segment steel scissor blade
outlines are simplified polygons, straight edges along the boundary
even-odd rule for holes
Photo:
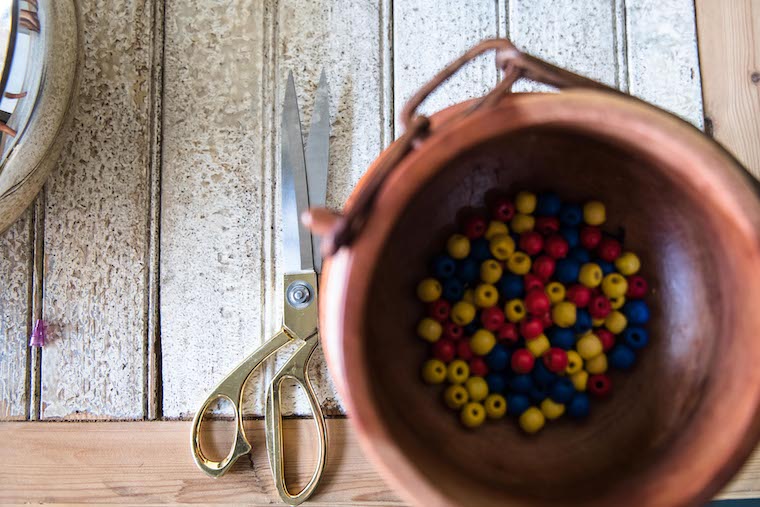
[[[308,138],[305,152],[306,168],[308,176],[308,190],[310,207],[324,207],[326,199],[329,164],[330,118],[329,106],[330,102],[329,90],[325,73],[323,69],[317,90]],[[316,272],[321,272],[322,258],[319,237],[313,235],[312,240],[313,261]]]

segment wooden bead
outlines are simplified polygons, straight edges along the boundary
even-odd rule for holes
[[[535,364],[535,357],[528,349],[517,349],[512,353],[511,362],[512,370],[517,373],[528,373],[532,371]]]
[[[483,237],[471,241],[470,244],[471,246],[470,257],[477,262],[483,262],[491,257],[490,246],[490,242]]]
[[[428,303],[438,300],[441,296],[442,292],[442,286],[440,282],[433,278],[427,278],[420,282],[417,287],[417,296],[422,301]]]
[[[533,261],[531,272],[544,282],[548,282],[554,273],[556,268],[556,261],[552,257],[546,256],[539,256]]]
[[[559,214],[562,204],[561,200],[558,195],[552,192],[545,192],[547,193],[542,193],[537,196],[537,201],[535,211],[536,215],[547,216],[554,216]]]
[[[455,384],[447,387],[444,392],[444,402],[449,408],[457,410],[464,406],[468,401],[469,396],[467,390],[463,385]]]
[[[454,234],[447,240],[447,250],[450,256],[455,259],[464,259],[470,254],[470,244],[469,240],[466,236],[459,234]]]
[[[512,392],[527,394],[535,387],[531,375],[527,374],[520,374],[512,377],[509,382],[509,386]]]
[[[474,333],[470,339],[470,347],[473,353],[477,355],[483,356],[489,353],[496,343],[496,339],[493,333],[485,329],[479,329]]]
[[[519,299],[510,299],[505,305],[505,312],[507,319],[511,322],[515,323],[521,321],[526,315],[526,310],[523,301]]]
[[[618,273],[612,273],[605,276],[602,281],[601,286],[602,292],[609,298],[625,297],[624,296],[628,289],[625,277]]]
[[[600,398],[608,396],[612,390],[612,383],[610,378],[606,374],[590,375],[589,377],[587,386],[587,390],[593,395]]]
[[[537,289],[543,292],[544,287],[544,283],[540,278],[533,274],[528,273],[523,276],[524,288],[526,293]]]
[[[592,320],[590,315],[587,309],[577,309],[576,314],[576,321],[572,328],[574,332],[578,335],[583,335],[590,331],[592,327]]]
[[[574,247],[576,248],[571,248],[568,254],[569,257],[576,260],[582,265],[591,262],[591,253],[583,247]]]
[[[465,301],[460,301],[455,303],[451,311],[451,320],[458,325],[465,326],[472,322],[475,317],[476,309],[474,305]]]
[[[569,250],[569,245],[562,236],[558,234],[550,235],[545,241],[544,246],[544,252],[549,256],[555,259],[561,259],[567,257]]]
[[[462,409],[460,416],[461,423],[468,428],[474,428],[482,425],[486,417],[485,409],[482,404],[474,402],[468,402]]]
[[[529,256],[524,253],[520,252],[515,252],[507,261],[507,267],[509,271],[515,274],[520,275],[524,275],[530,271],[531,265],[531,260]]]
[[[557,217],[551,216],[540,216],[535,219],[534,229],[544,236],[548,236],[552,234],[560,232],[560,223]]]
[[[622,308],[626,301],[626,298],[622,296],[614,298],[609,298],[611,310],[618,310]]]
[[[498,331],[497,338],[500,342],[504,342],[508,345],[516,344],[519,338],[518,329],[516,324],[510,322],[506,322],[505,324],[500,327]]]
[[[509,228],[505,222],[500,221],[496,220],[492,220],[489,224],[484,235],[485,239],[491,241],[495,236],[502,235],[509,235]]]
[[[446,321],[448,322],[443,323],[443,328],[442,337],[453,341],[457,341],[463,337],[463,328],[455,323],[450,321]]]
[[[485,234],[488,224],[486,220],[482,215],[474,214],[469,216],[464,220],[463,227],[464,236],[471,240],[481,237]]]
[[[580,284],[574,284],[567,289],[565,299],[574,304],[578,308],[583,308],[587,307],[592,296],[591,290],[587,287]]]
[[[627,320],[629,325],[643,325],[649,322],[650,318],[650,311],[648,306],[643,300],[632,300],[625,303],[621,310]],[[527,299],[526,301],[526,307],[527,305]]]
[[[624,370],[628,370],[634,365],[636,357],[635,353],[629,346],[622,344],[616,344],[609,354],[609,365],[613,368]]]
[[[601,342],[595,334],[591,333],[579,338],[576,344],[576,349],[579,355],[585,360],[591,359],[597,356],[603,352],[603,347]]]
[[[500,281],[496,284],[500,292],[502,297],[508,300],[512,299],[521,298],[524,294],[524,284],[521,276],[510,273],[505,273],[502,277]]]
[[[583,205],[583,219],[586,224],[594,226],[598,226],[602,224],[606,221],[606,212],[604,204],[599,201],[589,201]]]
[[[603,353],[602,353],[586,361],[585,366],[586,371],[591,374],[601,374],[606,372],[608,367],[608,363],[607,356]]]
[[[601,268],[596,263],[586,263],[581,266],[578,279],[581,284],[592,289],[598,286],[602,283],[603,276]]]
[[[493,372],[489,372],[485,378],[489,388],[489,392],[494,393],[501,393],[505,391],[507,387],[508,383],[508,379],[507,374],[503,373]]]
[[[461,300],[462,301],[469,303],[474,305],[474,290],[472,289],[466,289],[463,294]]]
[[[536,208],[537,202],[537,197],[534,193],[523,191],[517,194],[515,198],[515,206],[518,212],[524,214],[530,214],[534,212]]]
[[[497,343],[490,351],[485,358],[489,371],[494,372],[501,372],[507,370],[510,364],[510,351],[503,345]]]
[[[564,301],[556,304],[552,309],[552,319],[556,325],[562,328],[568,328],[574,325],[576,321],[576,307],[572,302]]]
[[[541,403],[540,407],[543,414],[546,419],[551,420],[556,420],[564,414],[565,408],[564,404],[557,403],[549,398],[545,398]]]
[[[648,344],[649,340],[648,332],[642,327],[633,326],[623,330],[622,339],[626,345],[635,350],[643,348]]]
[[[608,330],[614,334],[619,334],[626,328],[627,324],[627,320],[621,312],[614,310],[605,318],[605,326]]]
[[[434,276],[438,279],[446,279],[454,275],[456,268],[456,263],[453,258],[445,254],[441,254],[434,257],[431,263],[431,270]]]
[[[559,373],[564,372],[568,365],[568,355],[565,350],[558,347],[552,347],[542,355],[544,364],[550,372]]]
[[[481,311],[480,319],[482,326],[489,331],[496,332],[505,324],[506,317],[499,307],[493,306],[495,307],[486,308]]]
[[[602,344],[603,350],[605,352],[609,351],[615,344],[616,340],[614,335],[608,330],[603,328],[599,328],[594,331],[594,333],[599,339]]]
[[[494,306],[498,303],[499,295],[498,291],[494,285],[484,283],[477,286],[474,293],[475,305],[480,308],[486,308]]]
[[[540,233],[533,231],[529,231],[520,235],[518,246],[519,245],[520,250],[532,256],[538,254],[544,247],[544,239]]]
[[[588,310],[592,318],[598,320],[606,318],[612,310],[611,304],[609,300],[604,295],[599,294],[592,297],[590,301],[588,306]]]
[[[544,329],[554,326],[550,311],[549,311],[537,316],[542,323]]]
[[[597,258],[593,261],[595,262],[599,265],[602,270],[603,275],[606,276],[614,272],[615,271],[614,264],[610,262],[605,261],[600,258]]]
[[[636,299],[644,298],[647,294],[649,289],[648,284],[642,276],[638,275],[633,275],[627,279],[628,285],[628,290],[626,294],[627,298]]]
[[[456,344],[451,340],[443,338],[433,344],[432,350],[434,358],[435,358],[445,363],[451,362],[456,356]]]
[[[535,289],[528,292],[525,297],[524,302],[527,312],[533,315],[540,315],[549,311],[551,307],[551,301],[543,289]]]
[[[520,329],[520,334],[528,341],[535,339],[543,333],[543,325],[540,319],[535,316],[528,316],[522,320],[519,325]]]
[[[480,320],[477,314],[471,323],[463,327],[464,333],[467,336],[472,336],[481,326]]]
[[[469,361],[473,356],[473,354],[469,344],[469,340],[461,340],[457,342],[456,348],[457,358],[461,359],[465,361]]]
[[[570,379],[574,386],[575,390],[581,392],[586,390],[589,374],[585,370],[581,370],[571,375]]]
[[[552,282],[547,284],[545,288],[545,292],[549,298],[550,304],[555,304],[559,302],[564,300],[566,292],[564,285],[558,282]]]
[[[485,380],[481,377],[474,377],[474,376],[467,379],[464,385],[467,390],[470,400],[473,401],[479,402],[485,399],[489,393],[488,386]]]
[[[506,414],[507,408],[507,403],[505,399],[502,395],[494,393],[487,396],[484,402],[484,406],[488,419],[500,419]]]
[[[559,217],[561,224],[574,227],[580,225],[583,220],[583,209],[577,204],[566,203],[561,206]]]
[[[534,338],[526,341],[526,347],[532,354],[535,358],[541,357],[544,353],[550,349],[551,345],[548,339],[545,335],[542,334]]]
[[[544,400],[548,398],[548,393],[546,388],[542,388],[535,385],[530,391],[528,395],[533,403],[534,404],[540,404]]]
[[[587,417],[590,412],[590,403],[588,397],[585,393],[576,393],[571,401],[566,406],[567,412],[569,416],[575,419],[582,419]]]
[[[553,384],[549,392],[549,395],[552,400],[558,403],[567,403],[571,399],[575,392],[575,388],[571,380],[567,378],[561,377]]]
[[[598,227],[592,226],[585,226],[580,229],[580,244],[588,250],[593,250],[598,246],[602,239],[602,235],[601,231]]]
[[[503,273],[503,269],[500,263],[493,259],[489,259],[482,262],[480,266],[480,277],[482,281],[490,284],[494,284],[502,278]]]
[[[535,226],[535,220],[533,216],[519,213],[517,213],[510,222],[510,226],[512,231],[518,234],[522,234],[529,231],[533,230]]]
[[[548,370],[542,362],[537,361],[534,366],[531,375],[535,383],[540,387],[545,388],[549,388],[557,380],[558,376],[552,372]]]
[[[446,322],[450,314],[451,306],[449,302],[443,299],[438,300],[428,304],[428,316],[442,323]]]
[[[507,400],[507,407],[508,413],[515,415],[520,415],[526,411],[530,406],[530,398],[523,394],[516,393],[512,394],[508,394],[506,398]]]
[[[625,252],[615,259],[614,264],[618,271],[623,275],[627,276],[634,275],[640,268],[640,260],[633,252]]]
[[[564,329],[555,326],[548,329],[546,333],[552,346],[560,348],[564,350],[569,350],[574,347],[576,340],[575,333],[570,329]]]
[[[431,318],[427,317],[422,319],[418,324],[417,331],[418,336],[427,341],[434,343],[440,339],[442,332],[442,327],[441,323]]]
[[[545,423],[545,418],[542,412],[538,408],[531,406],[520,415],[519,419],[519,423],[524,432],[530,434],[534,434],[541,430]]]
[[[446,378],[447,371],[446,366],[443,362],[437,359],[429,359],[423,364],[422,371],[422,376],[424,381],[429,384],[441,384]]]
[[[565,284],[569,284],[577,282],[580,271],[580,263],[573,259],[565,258],[557,261],[555,269],[555,278],[559,281]]]
[[[510,221],[515,213],[515,205],[508,199],[504,197],[495,199],[490,208],[491,214],[495,219],[506,222]]]
[[[465,289],[462,281],[455,277],[450,277],[452,278],[445,279],[442,285],[442,298],[451,303],[455,303],[463,298]]]
[[[463,384],[470,375],[470,369],[468,363],[461,359],[456,359],[450,363],[447,368],[447,380],[453,384]]]
[[[580,242],[580,233],[579,229],[575,227],[562,226],[559,231],[560,235],[564,238],[571,250],[571,251],[576,250]]]
[[[489,372],[489,370],[484,358],[483,357],[475,356],[470,359],[468,363],[470,370],[470,375],[473,376],[485,377]]]
[[[621,254],[622,248],[619,242],[612,238],[606,237],[602,239],[597,248],[597,253],[599,258],[607,262],[614,262]]]
[[[472,283],[478,280],[480,273],[480,263],[472,258],[468,258],[462,260],[457,263],[456,273],[456,278],[463,283]]]
[[[515,252],[515,243],[511,236],[507,234],[496,234],[490,240],[490,250],[492,255],[499,260],[506,260],[513,256]]]
[[[583,368],[583,361],[580,355],[576,351],[572,350],[568,350],[566,353],[567,357],[567,365],[565,369],[565,373],[569,375],[573,375],[579,371]]]

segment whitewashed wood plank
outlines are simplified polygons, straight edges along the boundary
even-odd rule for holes
[[[478,0],[445,0],[433,2],[395,2],[394,7],[394,71],[396,130],[397,137],[402,131],[397,117],[409,97],[441,70],[443,66],[453,60],[482,39],[496,37],[500,32],[498,25],[500,18],[497,11],[498,2],[486,2]],[[498,75],[492,52],[479,58],[464,68],[431,96],[423,105],[419,112],[429,114],[466,99],[482,95],[492,88],[496,82]]]
[[[0,235],[0,420],[24,419],[27,413],[28,391],[27,381],[28,377],[27,347],[30,297],[32,238],[30,232],[31,214],[28,210],[6,231]]]
[[[78,5],[82,22],[84,55],[80,72],[79,100],[62,159],[46,189],[45,258],[43,314],[48,323],[48,342],[42,355],[41,418],[143,418],[144,411],[146,313],[146,265],[149,209],[150,85],[152,58],[153,1],[115,0],[107,6],[96,0],[82,0]]]
[[[630,93],[676,114],[699,128],[703,127],[704,121],[694,7],[694,0],[626,0],[626,12],[628,65],[630,78]]]

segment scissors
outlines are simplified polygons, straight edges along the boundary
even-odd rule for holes
[[[275,375],[268,387],[266,398],[265,431],[269,460],[276,487],[281,498],[287,504],[298,505],[307,499],[316,488],[326,463],[327,438],[324,417],[309,378],[307,368],[312,355],[319,343],[318,324],[318,277],[322,260],[318,241],[300,221],[301,214],[311,206],[325,206],[330,136],[329,95],[325,74],[323,70],[318,87],[307,145],[304,149],[300,117],[293,74],[289,73],[282,112],[281,167],[283,291],[284,296],[282,328],[275,335],[234,369],[209,395],[194,418],[192,429],[192,450],[195,463],[209,476],[216,478],[228,471],[238,458],[250,452],[252,447],[245,435],[242,411],[244,387],[253,372],[267,358],[283,346],[295,340],[304,341]],[[287,379],[293,380],[303,388],[311,408],[318,437],[318,452],[316,469],[308,483],[298,494],[292,494],[287,488],[284,471],[281,400],[281,384]],[[235,409],[236,434],[230,453],[220,461],[211,460],[204,455],[200,445],[201,426],[207,407],[221,398],[227,399]]]

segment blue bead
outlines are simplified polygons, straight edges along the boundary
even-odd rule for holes
[[[645,347],[648,343],[649,339],[648,332],[644,328],[633,326],[625,329],[622,334],[625,344],[635,350]]]
[[[536,404],[541,402],[548,397],[547,392],[543,389],[537,387],[533,387],[530,392],[529,395],[532,401]]]
[[[500,344],[496,344],[487,355],[485,359],[488,367],[490,371],[502,372],[502,371],[506,370],[510,362],[510,352],[506,347]]]
[[[588,417],[590,410],[590,405],[588,396],[585,393],[577,392],[566,406],[566,409],[569,416],[578,419]]]
[[[580,263],[574,259],[564,258],[557,261],[555,271],[555,276],[558,281],[562,283],[572,283],[577,282],[580,270]]]
[[[523,297],[524,291],[524,285],[522,277],[511,273],[506,273],[497,284],[497,288],[499,291],[501,296],[506,300]]]
[[[563,204],[560,209],[559,218],[561,224],[571,226],[577,226],[583,221],[583,212],[581,206],[574,204]]]
[[[607,276],[606,275],[611,273],[615,271],[615,268],[613,263],[607,262],[600,259],[597,259],[593,261],[598,265],[599,265],[602,271],[603,275]]]
[[[636,357],[635,352],[629,347],[623,344],[616,344],[608,354],[609,365],[613,368],[624,370],[630,369],[634,365]]]
[[[580,241],[579,230],[574,227],[569,227],[565,226],[560,228],[560,234],[567,242],[569,247],[573,248],[578,246]]]
[[[480,273],[480,262],[471,257],[461,260],[458,264],[456,274],[460,281],[466,284],[469,283],[474,282],[479,279]]]
[[[552,372],[545,367],[542,361],[537,360],[534,366],[532,373],[532,377],[536,384],[541,387],[548,387],[556,380],[557,376]]]
[[[564,404],[571,400],[575,392],[575,388],[574,385],[570,379],[563,377],[557,380],[551,388],[549,395],[553,401]]]
[[[441,254],[434,257],[431,264],[432,273],[435,278],[442,279],[447,279],[454,275],[456,268],[456,263],[454,259],[449,256],[444,254]]]
[[[471,241],[470,246],[471,248],[469,257],[475,260],[478,264],[492,257],[490,250],[489,241],[481,237]]]
[[[576,322],[573,327],[573,331],[577,334],[584,334],[592,329],[592,318],[589,312],[585,309],[577,309],[576,314]]]
[[[481,324],[479,319],[477,315],[474,320],[469,324],[463,327],[463,331],[466,336],[470,336],[474,334],[477,330],[481,328]]]
[[[630,300],[625,303],[622,308],[622,312],[625,316],[628,322],[628,325],[642,325],[647,323],[650,318],[650,311],[648,306],[643,300]]]
[[[457,278],[452,277],[443,281],[442,286],[442,298],[454,304],[462,299],[464,292],[464,284]]]
[[[535,214],[541,216],[556,216],[560,211],[562,203],[559,197],[555,193],[547,192],[547,193],[538,194]]]
[[[491,372],[486,375],[485,379],[487,383],[489,388],[489,392],[494,393],[500,393],[504,392],[506,388],[508,383],[508,379],[506,375],[502,373]]]
[[[519,416],[528,409],[531,405],[531,401],[529,397],[523,394],[508,394],[507,397],[507,401],[508,413]]]
[[[568,328],[561,328],[553,325],[549,330],[545,330],[545,334],[549,339],[552,346],[561,348],[568,351],[574,347],[576,340],[575,334],[573,330]]]
[[[509,386],[512,391],[527,394],[534,386],[534,384],[530,374],[521,374],[520,375],[516,375],[509,380]]]
[[[591,255],[590,255],[589,251],[582,247],[573,247],[569,252],[568,257],[577,261],[582,264],[589,263],[591,259]]]

